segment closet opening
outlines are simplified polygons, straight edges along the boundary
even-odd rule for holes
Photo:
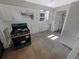
[[[60,34],[61,34],[62,30],[63,29],[66,17],[66,11],[58,11],[57,13],[56,11],[55,21],[54,26],[55,24],[54,32],[56,32]]]

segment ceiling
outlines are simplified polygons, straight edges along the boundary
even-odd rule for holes
[[[61,6],[64,5],[69,4],[75,1],[78,1],[76,0],[23,0],[26,1],[38,4],[43,5],[54,8],[55,7]]]
[[[7,1],[5,2],[12,1],[14,4],[14,1],[20,1],[21,3],[21,1],[34,3],[37,4],[47,6],[53,8],[58,7],[64,5],[69,4],[73,2],[77,1],[79,0],[0,0],[0,2],[3,1]]]

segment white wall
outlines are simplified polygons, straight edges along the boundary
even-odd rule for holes
[[[69,14],[67,18],[67,19],[64,30],[68,31],[70,33],[74,34],[76,37],[79,33],[79,2],[74,2],[76,3],[72,3],[70,9]]]
[[[5,4],[3,1],[3,4],[0,4],[0,17],[1,15],[0,21],[1,19],[0,24],[0,28],[3,34],[4,39],[3,40],[5,48],[9,47],[5,45],[7,45],[6,39],[5,41],[5,37],[3,31],[4,30],[7,28],[9,34],[11,31],[11,24],[14,23],[23,22],[21,23],[25,22],[28,23],[28,26],[31,31],[32,34],[43,31],[48,30],[50,22],[50,21],[52,18],[52,8],[47,7],[43,6],[30,3],[26,2],[28,3],[22,2],[18,2],[12,3],[14,2],[7,2],[6,0]],[[44,21],[40,22],[39,20],[40,18],[39,17],[40,15],[39,14],[41,9],[48,10],[50,12],[49,21]],[[34,15],[34,19],[33,20],[29,17],[25,18],[22,18],[19,12],[21,12],[19,10],[21,9],[27,9],[31,11]],[[0,3],[2,3],[1,0]],[[7,26],[6,27],[6,25],[7,25]]]
[[[53,18],[52,15],[54,11],[53,11],[53,8],[47,7],[47,6],[38,5],[38,4],[30,3],[30,2],[26,2],[21,0],[0,0],[0,2],[2,4],[14,5],[15,6],[25,7],[26,8],[34,9],[36,14],[38,13],[39,14],[39,12],[38,11],[42,9],[44,10],[49,10],[50,11],[50,16],[49,16],[49,19],[50,21],[49,21],[49,24],[51,23],[51,21]],[[36,20],[38,18],[38,16],[36,16]],[[36,10],[38,10],[36,11]],[[37,13],[36,12],[37,12]]]
[[[7,25],[8,24],[4,23],[0,18],[0,39],[2,42],[4,47],[7,48],[8,46],[8,44],[4,35],[3,30],[6,29]]]
[[[77,2],[72,3],[69,11],[68,17],[67,17],[65,25],[63,31],[62,36],[62,40],[64,43],[65,44],[71,48],[73,48],[73,46],[77,41],[78,36],[79,38],[79,1]]]
[[[2,21],[0,19],[0,28],[1,30],[5,29],[7,25]]]
[[[47,10],[50,12],[49,20],[47,21],[39,21],[40,17],[40,9],[35,9],[24,7],[14,6],[10,5],[0,4],[0,10],[3,18],[3,22],[4,21],[10,24],[11,25],[13,23],[24,22],[28,23],[28,24],[29,29],[30,27],[31,33],[35,33],[43,31],[48,30],[49,24],[49,22],[51,18],[52,14],[50,10],[46,9]],[[22,16],[20,14],[21,9],[22,10],[29,10],[32,14],[33,13],[34,17],[33,21],[30,17],[22,18]],[[7,11],[7,12],[6,13],[6,11]],[[29,11],[27,11],[27,12],[28,12]]]

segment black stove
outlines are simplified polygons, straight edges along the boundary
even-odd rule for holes
[[[27,46],[31,44],[31,37],[29,28],[27,27],[27,23],[15,23],[17,24],[12,24],[12,29],[11,36],[13,43],[14,47],[19,48],[21,48]]]

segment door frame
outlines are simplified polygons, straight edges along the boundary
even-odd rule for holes
[[[54,24],[56,19],[57,13],[62,12],[66,12],[66,14],[63,25],[62,30],[60,36],[62,35],[65,25],[68,14],[69,13],[68,10],[59,10],[61,11],[56,11],[55,16]]]

